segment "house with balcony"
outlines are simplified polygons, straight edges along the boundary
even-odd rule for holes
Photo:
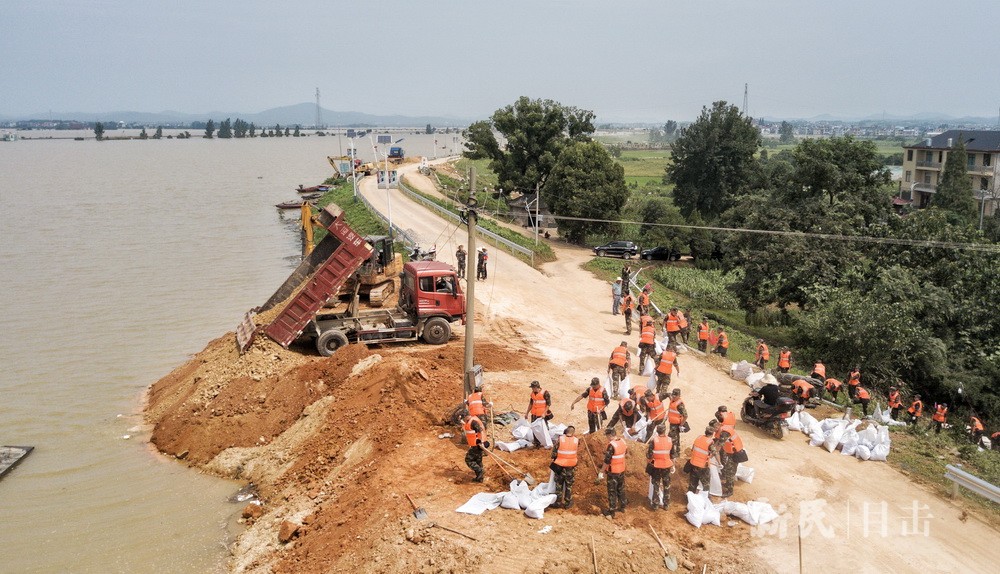
[[[969,180],[969,192],[976,198],[979,209],[988,217],[996,212],[1000,194],[997,165],[1000,161],[1000,131],[986,130],[949,130],[935,136],[926,138],[917,144],[905,146],[899,196],[896,204],[910,204],[918,208],[929,207],[944,171],[944,165],[952,148],[961,140],[966,146],[966,170]]]

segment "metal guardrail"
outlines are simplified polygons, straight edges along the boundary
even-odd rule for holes
[[[397,225],[389,222],[388,218],[384,216],[381,212],[376,209],[373,205],[363,194],[359,193],[356,197],[364,203],[370,212],[386,224],[386,225],[391,227],[396,237],[401,239],[406,244],[410,247],[416,246],[418,242],[403,229]]]
[[[443,216],[458,223],[463,223],[462,218],[457,214],[416,193],[401,182],[399,184],[399,190],[414,200],[437,212]],[[520,253],[529,257],[532,265],[534,265],[534,252],[527,248],[523,247],[503,238],[496,234],[477,225],[476,229],[479,234],[492,240],[497,249],[502,245],[513,253]]]
[[[952,496],[957,498],[959,487],[963,487],[996,503],[1000,503],[1000,487],[997,486],[964,471],[953,465],[947,465],[944,477],[953,482],[953,489]]]

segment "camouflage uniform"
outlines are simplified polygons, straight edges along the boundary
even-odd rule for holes
[[[671,373],[663,373],[659,371],[654,371],[656,376],[656,393],[660,395],[667,394],[671,380]]]
[[[611,399],[614,399],[619,396],[619,389],[621,381],[627,376],[627,368],[617,365],[611,365],[612,392]]]
[[[655,468],[650,465],[647,469],[647,473],[649,474],[652,487],[652,498],[651,505],[654,510],[659,505],[660,497],[662,491],[663,500],[662,507],[665,511],[668,507],[671,475],[671,468]],[[653,444],[651,440],[647,450],[647,459],[652,460],[653,452]]]
[[[465,462],[469,468],[477,474],[473,481],[482,482],[484,472],[483,465],[483,450],[478,446],[471,446],[468,451],[465,458]]]
[[[721,452],[722,466],[720,474],[722,493],[722,497],[729,497],[733,495],[738,464],[734,459],[732,455]]]
[[[620,512],[626,510],[626,501],[624,489],[624,479],[625,473],[609,473],[607,475],[607,486],[609,510],[613,513],[617,511]],[[613,446],[609,444],[605,457],[605,465],[610,465],[614,451]]]
[[[574,482],[576,467],[558,467],[562,470],[554,473],[554,477],[556,490],[557,499],[555,504],[564,508],[570,508],[572,501],[572,490]]]

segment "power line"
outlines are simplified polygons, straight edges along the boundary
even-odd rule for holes
[[[976,251],[988,253],[1000,253],[1000,245],[996,244],[955,242],[868,236],[855,236],[835,234],[743,228],[735,228],[712,226],[698,226],[681,224],[650,223],[622,220],[612,220],[550,215],[554,219],[600,223],[631,224],[645,226],[722,232],[794,237],[804,239],[813,239],[923,247]]]

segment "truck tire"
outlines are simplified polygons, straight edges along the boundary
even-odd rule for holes
[[[451,333],[450,323],[446,319],[439,317],[435,317],[428,320],[425,324],[422,333],[422,337],[425,342],[429,344],[438,345],[446,343],[450,339]]]
[[[316,340],[316,346],[320,355],[326,357],[330,356],[338,349],[349,344],[349,342],[345,334],[339,330],[335,329],[331,329],[322,333]]]

